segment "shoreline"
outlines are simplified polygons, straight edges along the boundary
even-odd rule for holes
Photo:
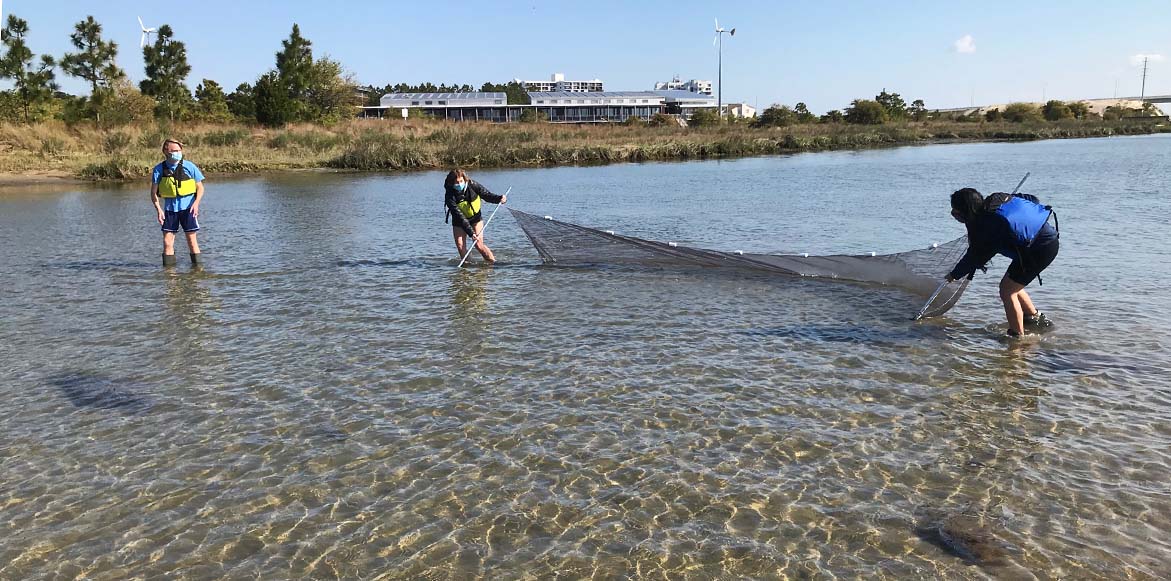
[[[1171,132],[1167,127],[1144,124],[1068,124],[1057,126],[950,124],[912,124],[869,126],[796,126],[768,129],[726,127],[696,131],[647,128],[575,127],[541,125],[502,126],[425,122],[421,124],[356,123],[339,127],[293,127],[264,134],[249,133],[237,126],[203,126],[180,135],[189,141],[190,156],[209,177],[240,178],[299,173],[406,173],[444,169],[455,166],[471,169],[514,169],[569,166],[596,166],[625,163],[736,159],[788,154],[879,149],[904,146],[1037,141],[1045,140],[1148,135]],[[24,152],[0,155],[0,192],[22,190],[52,190],[107,185],[130,184],[146,178],[155,163],[152,138],[166,130],[156,129],[138,137],[136,147],[113,150],[85,151],[86,130],[69,129],[70,133],[55,140],[75,139],[82,151],[63,146],[71,155]],[[227,134],[235,139],[228,143],[215,142]],[[117,131],[98,134],[122,136],[126,133]]]

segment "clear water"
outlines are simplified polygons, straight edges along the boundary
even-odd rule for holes
[[[957,237],[962,228],[948,217],[947,194],[960,186],[1009,191],[1028,170],[1024,189],[1059,208],[1063,250],[1032,298],[1058,325],[1039,340],[1006,344],[995,285],[1008,261],[997,260],[946,319],[910,323],[919,301],[888,289],[810,280],[655,271],[545,267],[506,211],[487,230],[501,264],[458,269],[441,208],[441,175],[290,174],[208,182],[200,235],[208,266],[192,272],[181,244],[178,269],[159,267],[160,241],[144,187],[0,192],[0,443],[0,578],[725,578],[924,577],[1159,578],[1171,571],[1171,411],[1167,217],[1171,212],[1171,136],[951,145],[737,160],[473,172],[520,209],[636,236],[716,249],[770,252],[895,252]]]

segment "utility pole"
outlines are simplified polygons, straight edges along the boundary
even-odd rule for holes
[[[1140,96],[1140,100],[1145,110],[1145,82],[1147,75],[1148,67],[1148,63],[1149,57],[1144,56],[1143,60],[1142,81]]]
[[[717,92],[717,113],[722,120],[723,116],[722,103],[722,40],[723,34],[727,33],[733,37],[735,33],[735,27],[729,30],[719,27],[717,18],[715,31],[719,49],[718,63]]]

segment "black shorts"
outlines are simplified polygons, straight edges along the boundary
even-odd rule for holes
[[[468,219],[469,225],[471,226],[473,233],[475,230],[475,226],[478,222],[482,221],[482,214],[478,213],[477,214]],[[452,225],[454,231],[467,233],[463,231],[463,228],[454,219]]]
[[[1020,256],[1012,261],[1006,273],[1007,277],[1017,283],[1026,286],[1039,276],[1041,272],[1051,264],[1058,254],[1059,248],[1059,239],[1054,239],[1046,244],[1021,249]]]

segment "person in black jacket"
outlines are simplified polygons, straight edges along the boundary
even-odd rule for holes
[[[462,169],[451,170],[445,180],[445,195],[446,217],[450,217],[457,250],[461,258],[467,253],[466,242],[469,237],[474,241],[475,247],[488,263],[496,262],[494,255],[483,241],[483,225],[481,211],[481,199],[496,204],[505,204],[507,197],[494,194],[481,184],[470,179]]]
[[[952,216],[967,227],[969,249],[946,278],[950,281],[970,277],[997,253],[1013,259],[1000,283],[999,290],[1009,327],[1009,336],[1023,336],[1026,327],[1039,328],[1049,327],[1053,324],[1037,310],[1025,289],[1057,256],[1059,248],[1059,232],[1047,221],[1052,209],[1040,205],[1037,197],[1025,194],[995,193],[985,198],[974,188],[964,188],[953,193],[951,197]],[[1020,206],[1020,212],[1009,210]],[[1022,198],[1026,203],[1012,200]]]

